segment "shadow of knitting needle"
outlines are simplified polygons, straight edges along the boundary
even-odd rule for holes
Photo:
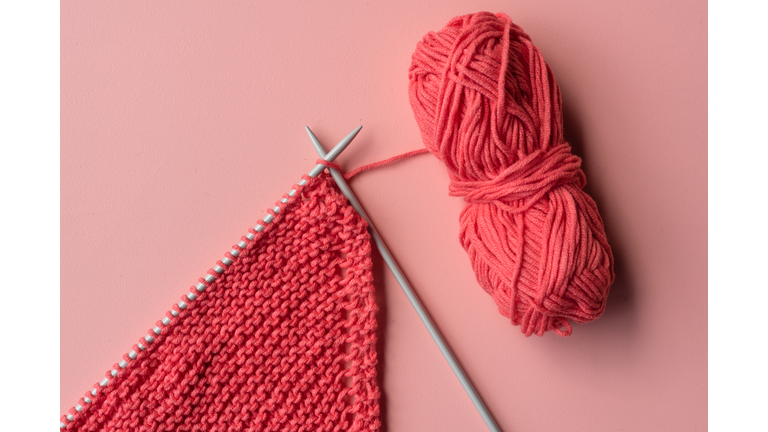
[[[500,430],[466,375],[425,310],[381,238],[366,213],[349,187],[342,174],[337,169],[329,168],[330,173],[341,191],[349,201],[352,206],[367,223],[372,237],[383,259],[402,289],[432,338],[438,347],[477,410],[491,432],[499,432]],[[309,127],[305,127],[308,134],[316,151],[322,159],[326,156],[325,149]]]

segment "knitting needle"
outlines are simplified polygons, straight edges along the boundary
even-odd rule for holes
[[[338,170],[329,168],[330,173],[341,191],[361,217],[367,222],[372,237],[382,257],[436,344],[489,429],[493,432],[500,432],[499,428],[444,340],[435,326],[383,241],[364,210],[348,185],[342,174]],[[326,153],[322,145],[309,127],[305,128],[319,157],[325,157]]]
[[[359,126],[342,140],[327,154],[321,156],[325,161],[332,162],[351,142],[363,127]],[[226,268],[216,265],[203,279],[206,283],[200,282],[194,288],[201,294],[209,285],[205,285],[213,282]],[[147,345],[153,343],[156,337],[162,333],[162,328],[156,325],[143,339]],[[128,353],[128,360],[122,359],[117,366],[122,370],[126,368],[131,360],[135,360],[139,355],[134,349]],[[254,230],[260,232],[264,230],[266,226],[274,220],[273,214],[267,214],[260,223],[255,226]],[[186,309],[190,303],[199,297],[194,293],[188,292],[186,296],[187,301],[183,300],[176,305],[182,310]],[[246,248],[248,243],[244,240],[239,242],[236,246],[241,249],[233,248],[228,255],[235,257],[239,256],[241,250]],[[316,178],[327,166],[318,163],[306,176]],[[98,383],[100,387],[105,387],[110,383],[110,378],[105,377]],[[170,325],[170,320],[166,315],[161,321],[162,327]],[[221,261],[225,266],[229,266],[233,261],[226,256]],[[110,373],[111,377],[118,377],[119,369],[113,369]],[[81,412],[85,407],[79,404],[74,407],[75,412]],[[255,237],[250,231],[245,237],[250,241],[254,241]],[[74,414],[66,414],[66,420],[70,422],[74,420]],[[288,193],[289,197],[294,197],[297,189],[291,189]],[[137,346],[140,351],[147,349],[140,341]],[[169,313],[175,317],[179,316],[179,312],[173,309]],[[89,405],[93,400],[87,396],[82,399]],[[303,186],[307,184],[307,180],[301,179],[297,184]],[[280,213],[280,208],[276,206],[272,209],[275,214]],[[68,425],[60,421],[60,429],[65,429]],[[94,397],[98,394],[95,388],[89,393]],[[284,204],[289,201],[286,197],[280,200]]]

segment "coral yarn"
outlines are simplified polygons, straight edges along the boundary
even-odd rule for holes
[[[275,220],[259,233],[252,229],[253,240],[243,237],[247,247],[236,246],[237,256],[227,255],[233,262],[226,267],[219,277],[201,293],[193,287],[194,301],[182,296],[188,307],[173,306],[178,316],[168,313],[169,325],[158,322],[163,331],[150,343],[143,337],[133,349],[139,356],[133,360],[125,355],[126,368],[115,365],[116,377],[107,372],[108,386],[97,385],[79,401],[80,410],[70,409],[71,420],[61,417],[68,431],[374,431],[379,429],[379,391],[376,380],[376,327],[370,240],[366,224],[337,189],[326,172],[302,186],[294,185],[297,193],[285,203],[279,202]]]
[[[452,19],[441,31],[428,33],[416,47],[409,72],[411,104],[426,148],[446,165],[450,179],[450,195],[464,197],[467,203],[460,216],[460,241],[468,254],[480,285],[493,297],[501,313],[528,336],[552,330],[566,337],[573,331],[569,319],[580,324],[597,318],[604,312],[609,288],[614,279],[612,255],[595,202],[581,189],[587,184],[579,159],[564,140],[560,90],[550,69],[528,35],[505,15],[482,12]]]

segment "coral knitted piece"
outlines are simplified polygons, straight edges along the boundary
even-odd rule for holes
[[[169,325],[158,323],[163,332],[150,343],[144,338],[133,348],[138,357],[125,356],[126,368],[115,365],[118,375],[106,374],[110,381],[104,388],[98,385],[79,402],[82,411],[70,410],[73,421],[62,420],[70,431],[372,431],[379,430],[379,391],[376,381],[376,307],[372,282],[371,244],[365,221],[353,210],[325,172],[304,186],[294,186],[298,193],[286,203],[279,202],[275,220],[259,233],[252,229],[253,241],[243,237],[247,245],[237,256],[227,255],[232,261],[220,275],[209,271],[218,278],[201,293],[193,287],[194,302],[184,295],[187,308],[173,307],[177,316],[168,312]]]
[[[571,154],[569,145],[564,142],[560,92],[552,73],[528,35],[505,15],[483,12],[452,19],[440,32],[427,34],[417,46],[409,72],[411,104],[426,147],[446,165],[450,179],[450,195],[464,197],[467,203],[460,216],[460,241],[468,253],[480,285],[494,298],[501,313],[528,336],[552,330],[566,337],[572,330],[569,319],[579,323],[594,320],[604,312],[609,287],[614,279],[612,255],[596,205],[582,190],[586,183],[579,158]]]

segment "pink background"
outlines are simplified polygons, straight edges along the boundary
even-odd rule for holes
[[[707,10],[706,1],[609,1],[463,1],[431,2],[187,2],[62,2],[61,18],[61,414],[70,408],[265,212],[317,159],[303,128],[308,124],[329,148],[360,123],[364,129],[338,162],[347,170],[422,146],[407,97],[407,73],[413,48],[426,32],[438,30],[453,16],[484,10],[505,12],[530,35],[554,71],[563,92],[566,136],[583,160],[590,193],[599,205],[616,258],[616,276],[605,315],[594,323],[575,326],[572,337],[525,337],[507,322],[478,284],[457,238],[461,199],[448,197],[445,167],[427,154],[360,175],[351,184],[398,261],[504,431],[676,431],[707,429]],[[383,429],[393,431],[483,431],[484,425],[383,263],[375,256],[380,302]]]

